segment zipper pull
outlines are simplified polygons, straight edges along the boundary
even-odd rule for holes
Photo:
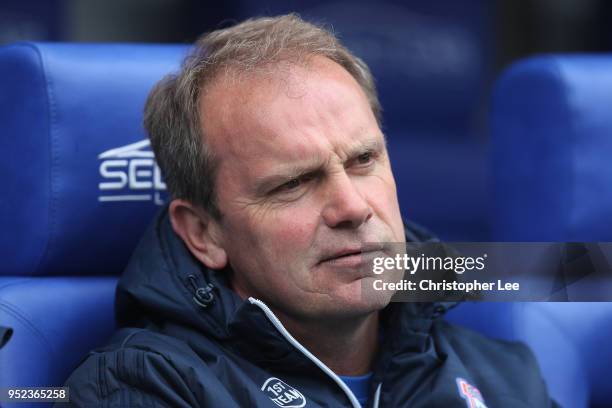
[[[210,283],[203,287],[200,287],[197,282],[197,278],[193,275],[189,275],[188,278],[191,284],[193,292],[194,292],[193,301],[201,307],[206,308],[214,302],[214,296],[213,292],[214,286]]]

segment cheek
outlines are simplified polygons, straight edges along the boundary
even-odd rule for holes
[[[388,171],[376,177],[369,178],[364,186],[367,193],[368,201],[373,208],[378,217],[391,228],[395,240],[399,242],[404,242],[404,237],[403,224],[400,211],[395,183],[392,173]]]
[[[242,241],[244,246],[251,250],[255,249],[266,254],[264,257],[272,262],[284,261],[288,262],[292,259],[301,257],[312,246],[317,223],[316,211],[305,205],[294,205],[255,214],[249,214],[245,212],[239,217],[233,219],[230,239]]]
[[[313,210],[299,206],[295,206],[276,213],[271,218],[266,229],[266,236],[261,238],[272,241],[273,245],[278,248],[288,248],[286,251],[289,258],[293,257],[312,245],[317,222],[317,218],[313,214]]]
[[[384,186],[377,186],[380,188],[371,188],[369,192],[369,200],[374,209],[383,220],[390,223],[392,220],[396,220],[399,215],[399,206],[397,200],[397,196],[394,191],[391,191]]]

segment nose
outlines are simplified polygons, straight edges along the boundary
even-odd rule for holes
[[[357,228],[366,222],[372,217],[373,213],[372,209],[360,191],[354,180],[350,178],[346,172],[342,172],[338,174],[335,174],[327,187],[327,199],[323,208],[322,216],[326,225],[332,228]]]

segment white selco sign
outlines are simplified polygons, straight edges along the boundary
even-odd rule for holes
[[[108,150],[98,155],[98,159],[101,160],[99,167],[99,173],[103,181],[99,183],[99,193],[98,202],[153,201],[156,205],[162,205],[164,201],[166,186],[162,179],[161,172],[154,158],[154,154],[151,150],[149,140],[145,139],[141,141],[124,146]]]

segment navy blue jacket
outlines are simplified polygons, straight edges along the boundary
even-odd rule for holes
[[[116,302],[118,323],[121,327],[106,347],[91,352],[67,381],[73,406],[95,407],[359,407],[356,397],[333,372],[291,337],[265,304],[255,299],[241,300],[228,286],[223,274],[206,269],[193,257],[171,228],[167,213],[163,210],[143,238],[118,286]],[[526,346],[516,343],[491,340],[473,332],[450,324],[441,318],[448,305],[427,303],[393,303],[381,312],[381,324],[384,331],[383,344],[374,364],[369,400],[369,407],[400,407],[545,408],[553,406],[533,356]],[[408,240],[420,240],[426,238],[420,230],[408,227],[406,231]]]

